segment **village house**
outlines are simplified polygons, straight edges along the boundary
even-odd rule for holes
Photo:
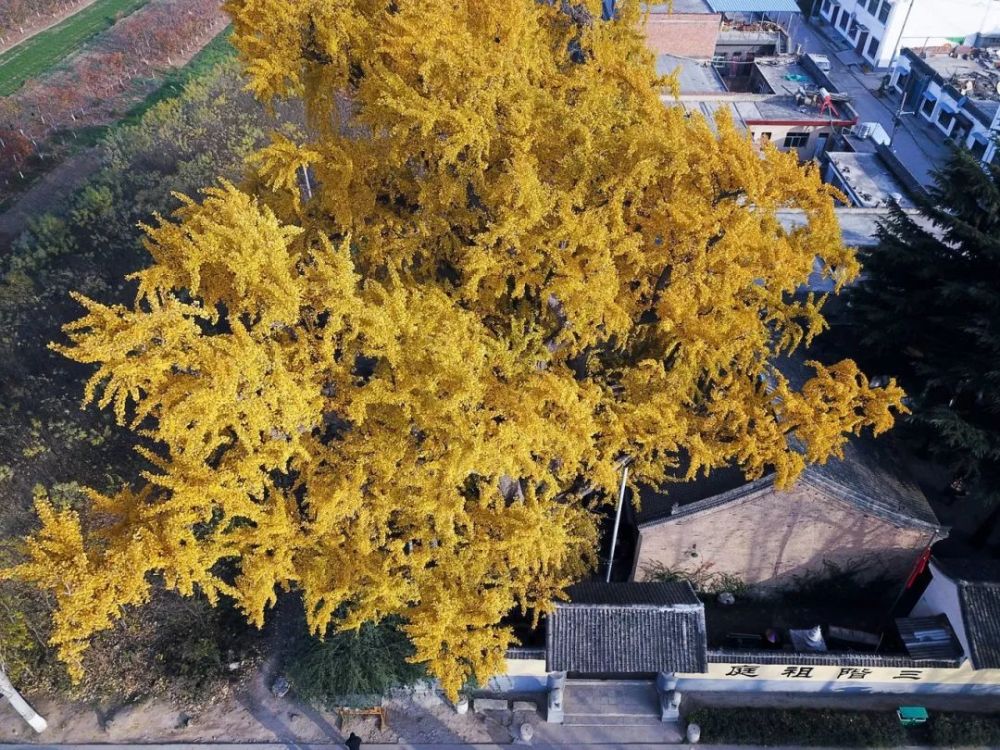
[[[983,45],[995,42],[1000,34],[1000,5],[990,0],[822,0],[819,6],[819,16],[830,25],[835,32],[853,46],[860,57],[875,67],[888,68],[902,47],[932,46],[952,42],[957,39],[967,45]]]
[[[1000,561],[945,559],[932,558],[929,565],[931,579],[912,611],[913,616],[946,616],[956,633],[957,637],[975,670],[1000,670]]]
[[[844,459],[832,458],[825,464],[808,466],[793,487],[778,489],[771,474],[748,483],[739,468],[718,469],[705,478],[657,489],[645,486],[628,513],[636,537],[632,579],[641,581],[663,572],[731,576],[746,584],[764,588],[785,588],[804,576],[823,574],[831,564],[843,569],[858,570],[860,577],[903,581],[923,551],[947,535],[920,489],[901,474],[890,451],[872,440],[854,439],[845,446]]]
[[[947,138],[957,145],[966,147],[985,164],[993,161],[996,151],[995,135],[1000,126],[1000,54],[996,49],[952,47],[948,52],[904,49],[893,68],[890,80],[890,92],[901,97],[901,106],[932,126],[939,140]]]
[[[766,692],[1000,695],[1000,570],[978,571],[971,565],[951,566],[945,575],[941,561],[932,561],[937,587],[929,587],[909,616],[887,619],[876,634],[841,629],[828,622],[803,623],[806,643],[799,643],[791,630],[779,645],[728,647],[713,643],[710,632],[713,618],[688,582],[585,582],[568,588],[569,601],[559,602],[545,621],[545,647],[509,649],[505,674],[493,678],[485,690],[490,694],[547,694],[546,721],[587,726],[605,725],[610,714],[618,724],[676,720],[681,695],[689,691]],[[840,619],[849,623],[850,612],[843,611]]]
[[[729,90],[736,80],[731,76],[724,79],[718,68],[708,63],[702,64],[663,54],[659,62],[661,74],[676,72],[680,89],[679,95],[665,94],[661,98],[665,105],[682,107],[688,112],[702,114],[712,124],[717,111],[726,111],[732,122],[760,146],[768,142],[780,151],[793,151],[802,162],[811,159],[823,152],[834,135],[858,123],[858,116],[849,102],[845,101],[826,81],[817,81],[814,74],[793,57],[759,58],[752,63],[749,74],[740,83],[741,91]]]
[[[648,13],[645,30],[649,47],[658,56],[663,54],[727,63],[734,61],[750,62],[757,56],[769,56],[790,52],[789,29],[799,22],[800,9],[794,0],[673,0],[672,3],[652,3],[646,6]]]

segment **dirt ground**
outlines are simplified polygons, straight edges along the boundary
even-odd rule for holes
[[[95,147],[76,154],[66,159],[41,177],[11,205],[8,210],[0,214],[0,253],[6,252],[9,245],[26,226],[31,217],[37,217],[58,206],[77,190],[84,182],[99,166],[99,150]]]
[[[37,701],[33,707],[49,721],[49,729],[40,735],[33,732],[5,702],[0,704],[0,743],[104,743],[259,742],[324,743],[341,741],[352,731],[369,743],[509,743],[512,738],[511,729],[526,721],[537,722],[537,715],[493,716],[469,713],[461,716],[440,694],[425,687],[396,693],[382,702],[387,714],[387,725],[380,729],[375,718],[348,718],[342,721],[336,712],[298,703],[291,695],[277,699],[270,691],[271,678],[259,671],[246,687],[217,698],[210,706],[189,714],[161,700],[148,700],[117,707]]]

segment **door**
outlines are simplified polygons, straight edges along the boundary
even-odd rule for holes
[[[820,132],[817,137],[816,146],[812,158],[817,158],[825,152],[830,136],[830,132]]]
[[[856,51],[860,54],[864,54],[866,44],[869,37],[869,31],[862,31],[859,33],[858,40],[856,46]]]

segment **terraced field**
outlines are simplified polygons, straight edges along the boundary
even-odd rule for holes
[[[0,96],[6,96],[15,92],[28,80],[44,73],[61,62],[94,35],[112,26],[118,18],[129,14],[145,4],[148,0],[98,0],[59,24],[27,40],[0,56]]]

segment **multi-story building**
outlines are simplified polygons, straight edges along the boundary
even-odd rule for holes
[[[823,95],[825,81],[818,81],[792,57],[760,58],[752,62],[748,91],[729,91],[717,68],[707,61],[700,63],[663,54],[659,59],[659,68],[662,73],[676,72],[680,89],[679,96],[663,95],[664,103],[669,106],[682,106],[689,112],[703,114],[711,123],[717,110],[726,110],[737,127],[747,133],[755,143],[762,145],[767,141],[781,151],[794,151],[801,161],[806,161],[820,155],[834,134],[858,124],[858,116],[848,101],[830,102],[826,97],[837,95],[828,91]]]
[[[890,89],[899,99],[901,109],[933,127],[931,132],[966,147],[985,163],[993,161],[997,153],[996,136],[1000,128],[1000,57],[990,50],[973,50],[971,54],[923,54],[911,49],[903,49],[890,77]]]
[[[658,55],[664,54],[699,59],[714,59],[721,62],[742,61],[748,66],[756,56],[771,56],[788,52],[791,44],[788,31],[797,21],[799,9],[793,0],[672,0],[672,4],[656,3],[645,6],[648,13],[645,30],[650,48]]]
[[[949,43],[972,45],[983,45],[1000,36],[1000,0],[822,0],[819,6],[819,15],[830,24],[837,33],[853,45],[861,57],[877,68],[888,68],[903,47],[929,47]]]

